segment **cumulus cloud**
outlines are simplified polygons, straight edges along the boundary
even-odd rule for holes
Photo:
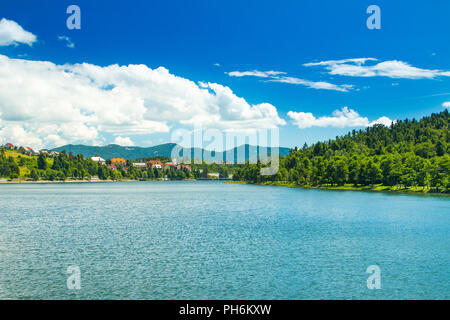
[[[244,99],[235,95],[230,88],[214,83],[196,83],[188,79],[176,76],[163,67],[152,69],[144,65],[131,65],[125,66],[113,65],[104,67],[85,63],[58,65],[51,62],[13,59],[0,54],[0,142],[7,140],[17,141],[28,141],[25,137],[35,137],[34,145],[40,147],[49,147],[63,143],[75,142],[95,144],[105,141],[102,134],[109,133],[119,136],[138,135],[146,135],[156,132],[168,132],[171,126],[199,124],[225,130],[245,130],[277,127],[286,123],[279,116],[275,106],[265,103],[251,105]],[[19,122],[23,131],[18,131],[17,126]],[[22,135],[24,140],[17,137]]]
[[[448,71],[437,70],[417,68],[405,62],[395,60],[379,62],[379,59],[369,58],[360,58],[356,59],[334,60],[303,64],[307,67],[321,66],[325,68],[329,74],[334,75],[357,77],[375,77],[379,76],[393,78],[416,79],[431,79],[443,76],[450,76],[450,72]],[[368,61],[375,63],[368,65]]]
[[[289,111],[288,115],[293,121],[293,123],[301,129],[313,127],[335,127],[339,128],[350,127],[363,127],[372,126],[376,124],[382,124],[386,126],[391,126],[392,120],[384,116],[370,123],[367,117],[360,116],[359,113],[354,110],[344,106],[341,110],[335,110],[332,114],[332,116],[328,116],[316,117],[311,113]]]
[[[134,144],[130,138],[128,137],[123,137],[119,136],[117,137],[116,137],[113,143],[122,146],[133,146]]]
[[[65,42],[67,47],[70,48],[75,48],[75,44],[73,42],[70,38],[71,37],[65,36],[58,36],[58,40],[63,41]]]
[[[377,124],[381,124],[387,127],[391,126],[393,124],[391,123],[396,123],[396,120],[394,120],[394,121],[389,118],[385,116],[383,116],[379,118],[378,119],[373,121],[368,125],[369,127],[373,126]]]
[[[0,127],[0,137],[2,137],[3,143],[12,142],[16,145],[26,146],[30,146],[36,148],[42,147],[42,139],[38,137],[32,133],[26,130],[23,126],[16,124],[9,124],[4,126]]]
[[[229,76],[234,77],[238,77],[251,76],[255,77],[266,78],[283,74],[287,74],[285,72],[277,71],[262,71],[255,70],[251,71],[242,71],[244,72],[238,71],[226,72]]]
[[[338,85],[327,82],[320,81],[316,82],[293,77],[280,77],[272,79],[266,81],[269,82],[275,82],[286,83],[305,86],[309,88],[315,89],[332,90],[344,92],[348,92],[350,90],[354,88],[354,86],[352,85],[342,84],[344,85]]]
[[[450,102],[445,102],[441,105],[446,108],[450,108]]]
[[[37,37],[33,34],[23,29],[19,24],[14,21],[5,18],[0,19],[0,46],[18,45],[20,43],[26,44],[30,46],[37,41]]]

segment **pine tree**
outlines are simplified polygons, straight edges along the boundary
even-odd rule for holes
[[[38,169],[42,170],[46,170],[47,168],[47,162],[45,156],[41,153],[38,158],[37,163]]]

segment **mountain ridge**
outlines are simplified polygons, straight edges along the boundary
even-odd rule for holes
[[[150,147],[128,146],[122,146],[115,144],[111,144],[104,146],[89,146],[81,144],[70,144],[51,149],[51,151],[60,152],[64,150],[68,153],[81,154],[86,157],[91,157],[97,155],[105,159],[120,158],[131,160],[160,156],[171,157],[173,148],[178,147],[182,150],[184,155],[189,155],[193,158],[200,154],[202,155],[202,160],[209,161],[220,159],[224,160],[232,157],[234,162],[242,162],[259,158],[263,159],[263,155],[271,156],[271,147],[263,147],[246,144],[221,152],[216,152],[200,148],[183,148],[175,143],[167,143]],[[290,148],[280,147],[279,152],[280,156],[284,156],[290,153]]]

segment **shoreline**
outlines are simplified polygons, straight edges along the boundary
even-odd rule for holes
[[[92,183],[111,182],[122,182],[139,181],[137,180],[69,180],[61,181],[41,180],[34,181],[18,180],[14,180],[12,181],[0,181],[0,184],[42,184],[57,183],[55,184],[62,183]]]
[[[308,190],[343,191],[374,192],[380,193],[395,194],[424,195],[422,196],[439,196],[450,197],[450,193],[424,191],[424,189],[416,189],[416,190],[407,188],[399,189],[392,189],[395,187],[381,186],[368,186],[358,187],[345,185],[347,186],[302,186],[287,182],[275,182],[251,183],[244,181],[222,181],[223,184],[240,184],[262,186],[297,188]],[[26,180],[0,181],[0,185],[17,184],[60,184],[83,183],[109,183],[132,182],[152,182],[175,181],[221,181],[214,179],[209,180],[203,179],[199,180],[195,179],[175,180],[164,180],[160,179],[156,180],[134,180],[130,179],[124,180],[101,180],[95,179],[93,180],[74,180],[56,181],[46,180],[28,181]]]
[[[202,180],[194,179],[172,180],[155,179],[153,180],[136,180],[132,179],[114,180],[99,180],[95,179],[93,180],[63,180],[65,181],[38,180],[34,181],[30,180],[29,181],[25,180],[17,180],[7,181],[9,180],[1,181],[0,179],[0,185],[5,184],[3,185],[12,184],[48,184],[81,183],[109,183],[132,182],[153,182],[176,181],[219,181],[214,179],[200,179]]]
[[[393,189],[393,187],[385,186],[376,186],[372,187],[368,186],[361,187],[349,186],[322,186],[318,187],[297,185],[293,183],[285,182],[274,182],[254,183],[250,183],[243,181],[235,181],[231,182],[224,182],[230,184],[244,184],[262,186],[289,187],[287,188],[299,188],[309,190],[347,191],[368,192],[372,192],[392,194],[405,194],[412,195],[435,196],[439,196],[450,197],[450,193],[424,191],[424,189],[418,190],[420,189],[415,190],[406,188],[407,189]]]

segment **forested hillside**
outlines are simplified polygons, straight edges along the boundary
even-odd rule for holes
[[[130,166],[128,171],[124,171],[121,167],[116,170],[112,170],[106,165],[100,165],[88,158],[86,159],[80,153],[76,156],[71,153],[67,154],[63,150],[59,155],[52,157],[42,154],[38,156],[30,156],[22,154],[16,151],[6,150],[2,149],[0,152],[0,177],[3,178],[25,180],[48,180],[50,181],[71,179],[74,180],[88,180],[95,176],[102,180],[109,179],[137,179],[142,177],[142,171]]]
[[[382,125],[378,125],[357,131],[353,130],[346,135],[329,141],[316,143],[311,146],[304,145],[302,149],[294,149],[285,157],[280,159],[280,170],[276,176],[260,176],[259,171],[260,165],[247,165],[238,171],[234,176],[235,180],[244,181],[252,183],[277,182],[288,182],[295,185],[304,186],[342,186],[346,185],[359,186],[385,186],[403,188],[409,188],[420,187],[442,192],[448,192],[450,185],[450,158],[448,152],[449,136],[448,132],[449,112],[446,110],[438,114],[433,114],[418,121],[414,119],[399,121],[388,128]]]

